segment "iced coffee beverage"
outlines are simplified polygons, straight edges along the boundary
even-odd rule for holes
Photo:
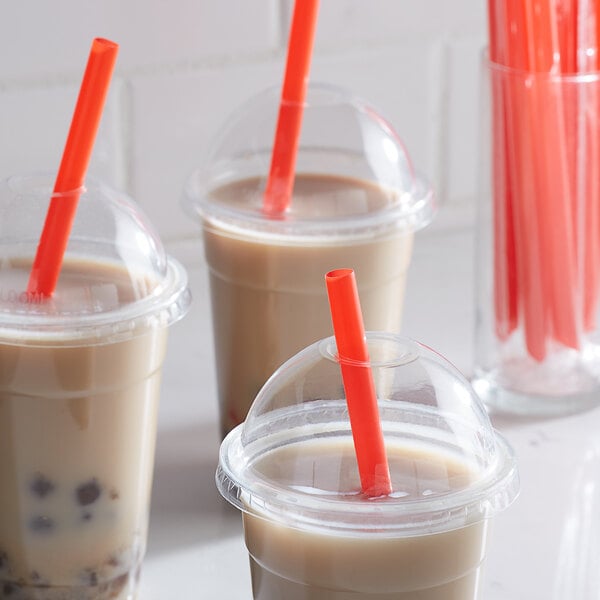
[[[28,201],[32,181],[14,181],[1,187],[0,213],[15,229],[1,229],[0,304],[0,538],[0,597],[12,600],[127,600],[135,598],[146,543],[162,362],[165,358],[168,325],[183,315],[189,302],[185,273],[176,262],[167,257],[144,217],[121,197],[107,196],[107,189],[85,192],[55,293],[51,298],[33,298],[24,293],[31,266],[27,231],[21,230],[14,198],[35,214],[37,193]],[[93,235],[87,227],[94,223]]]
[[[388,334],[368,333],[368,341],[392,483],[392,494],[371,499],[363,494],[352,439],[334,340],[316,343],[285,363],[262,388],[244,424],[231,431],[222,444],[216,482],[223,496],[242,511],[254,600],[474,600],[480,597],[481,571],[489,544],[491,516],[514,501],[519,485],[513,453],[500,435],[493,430],[481,404],[466,381],[438,355],[416,343]]]
[[[292,200],[286,213],[277,219],[263,213],[262,206],[269,154],[268,145],[259,138],[271,131],[269,109],[275,118],[277,98],[271,91],[251,101],[246,109],[233,118],[222,135],[206,168],[195,173],[186,187],[187,207],[200,219],[209,274],[222,435],[244,420],[252,400],[271,373],[296,352],[331,333],[327,297],[323,285],[323,273],[341,265],[353,268],[357,274],[366,328],[399,332],[407,271],[410,263],[414,232],[428,223],[434,212],[431,190],[415,175],[399,139],[389,126],[360,100],[349,99],[337,89],[316,86],[309,91]]]

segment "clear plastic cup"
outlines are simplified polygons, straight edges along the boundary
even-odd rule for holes
[[[598,133],[600,101],[600,71],[571,74],[522,71],[491,62],[485,53],[482,62],[482,137],[476,263],[477,317],[474,330],[473,386],[489,408],[495,412],[526,416],[559,416],[598,407],[600,398],[600,234],[600,144]]]
[[[297,351],[332,333],[323,274],[334,268],[349,267],[356,271],[366,328],[391,331],[400,331],[406,276],[410,264],[414,233],[432,220],[436,206],[430,186],[416,174],[402,141],[388,122],[366,102],[330,85],[311,85],[308,90],[297,159],[295,185],[290,207],[279,219],[267,216],[263,210],[263,196],[267,181],[280,96],[279,88],[270,88],[245,103],[229,119],[213,145],[206,163],[189,177],[184,196],[185,209],[202,225],[205,255],[209,270],[220,412],[223,435],[243,420],[255,395],[273,371]]]
[[[51,176],[13,177],[0,183],[0,598],[48,600],[134,599],[146,544],[161,369],[166,350],[168,326],[183,316],[190,302],[186,273],[181,265],[167,255],[146,217],[128,197],[90,179],[83,190],[65,193],[82,193],[57,287],[51,299],[34,298],[26,294],[29,273],[52,192]]]
[[[488,543],[491,517],[511,504],[518,492],[519,482],[514,454],[504,438],[492,428],[486,411],[466,380],[442,357],[422,345],[393,334],[367,332],[367,340],[394,492],[387,497],[371,498],[362,495],[334,337],[319,341],[287,361],[266,383],[253,404],[245,423],[235,428],[222,442],[216,480],[222,496],[242,511],[255,600],[376,600],[472,600],[477,598]]]

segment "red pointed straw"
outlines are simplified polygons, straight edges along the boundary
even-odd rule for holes
[[[578,61],[577,50],[578,46],[577,37],[578,24],[577,23],[577,6],[582,0],[554,0],[558,35],[558,43],[560,59],[560,69],[562,73],[574,73],[578,70],[577,65]]]
[[[535,131],[536,168],[536,197],[538,201],[538,215],[541,226],[541,240],[544,257],[544,282],[549,312],[552,319],[552,333],[555,339],[567,346],[578,349],[581,329],[581,309],[578,297],[579,289],[575,256],[575,240],[573,234],[573,214],[567,155],[567,135],[565,129],[565,111],[561,87],[547,78],[542,91],[535,79],[534,90],[537,94],[536,111],[533,115]],[[530,70],[535,73],[559,73],[559,48],[556,16],[550,0],[536,0],[530,4],[526,4],[526,25]]]
[[[589,260],[586,266],[585,326],[588,331],[596,328],[596,313],[598,302],[600,279],[600,189],[598,169],[600,158],[600,91],[596,81],[590,100],[591,107],[590,113],[588,138],[593,148],[589,163],[588,180],[593,183],[587,191],[588,195],[587,201],[593,216],[586,230],[587,236],[586,250],[589,254]],[[593,59],[589,68],[597,71],[600,67],[600,0],[591,0],[592,5],[590,9],[595,19],[595,27],[593,31]]]
[[[536,97],[521,75],[513,72],[500,75],[506,83],[506,99],[505,122],[510,142],[506,167],[509,177],[505,185],[511,185],[514,193],[511,205],[511,212],[505,215],[514,221],[513,227],[516,275],[516,288],[518,292],[518,308],[521,314],[526,347],[530,356],[539,361],[545,358],[547,350],[547,315],[545,295],[542,278],[542,251],[540,239],[538,210],[536,201],[534,160],[536,132],[534,125],[536,110]],[[504,48],[503,59],[508,67],[524,73],[529,70],[527,47],[525,7],[521,0],[507,0],[502,3],[505,12],[500,27]]]
[[[508,124],[510,102],[509,97],[510,88],[501,71],[493,69],[491,73],[492,133],[492,166],[494,246],[494,301],[496,333],[500,340],[506,340],[516,328],[518,324],[518,284],[514,224],[514,202],[515,188],[514,173],[510,167],[510,158],[514,153],[511,143]],[[507,65],[507,46],[506,33],[502,26],[506,21],[504,0],[488,0],[489,59],[496,64]]]
[[[593,79],[588,83],[582,82],[579,96],[574,102],[583,113],[580,122],[580,143],[583,147],[573,150],[573,156],[578,156],[577,151],[582,152],[585,158],[584,177],[574,203],[575,227],[581,228],[576,233],[584,238],[576,249],[579,253],[577,260],[582,265],[584,326],[587,331],[596,329],[596,315],[600,282],[600,179],[599,175],[600,155],[600,97],[597,80]],[[599,0],[579,0],[576,22],[577,32],[577,72],[582,73],[596,73],[600,65],[598,50],[600,29]]]
[[[356,455],[363,493],[371,497],[376,497],[390,494],[392,490],[388,463],[380,421],[376,393],[369,358],[354,271],[350,269],[340,269],[326,273],[326,282],[334,331],[348,408]]]
[[[566,140],[566,154],[568,158],[568,173],[573,215],[572,224],[574,240],[577,241],[582,236],[581,224],[578,220],[580,215],[580,195],[578,165],[578,156],[581,133],[579,126],[579,117],[581,110],[579,101],[580,93],[584,95],[586,85],[573,84],[567,81],[562,86]],[[554,9],[556,17],[557,35],[559,54],[559,65],[561,74],[574,74],[579,70],[578,66],[580,59],[578,49],[578,12],[589,0],[555,0]],[[579,243],[575,243],[576,263],[580,262]]]
[[[118,50],[118,43],[96,37],[93,42],[80,90],[46,218],[31,272],[27,290],[28,294],[37,297],[51,296],[55,289],[69,237],[77,206],[101,117]]]
[[[319,4],[319,0],[296,0],[289,39],[286,67],[269,174],[263,200],[263,209],[266,214],[281,215],[288,207],[291,201],[295,174],[295,167],[305,100]]]

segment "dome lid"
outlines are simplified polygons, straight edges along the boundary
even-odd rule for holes
[[[0,342],[77,344],[84,340],[87,345],[92,340],[104,341],[141,334],[151,328],[168,325],[182,317],[187,310],[191,299],[185,271],[177,261],[167,255],[158,236],[140,207],[126,195],[90,178],[84,188],[56,196],[79,195],[78,206],[55,292],[50,298],[34,298],[26,293],[30,273],[52,192],[53,177],[43,175],[12,177],[0,183]]]
[[[280,99],[280,88],[272,87],[253,97],[234,112],[216,137],[204,164],[191,174],[184,191],[184,208],[194,217],[226,228],[243,230],[249,236],[249,229],[262,238],[307,238],[329,239],[333,242],[341,235],[370,236],[377,232],[415,231],[429,224],[435,212],[434,195],[429,184],[415,172],[403,142],[387,120],[373,107],[342,89],[325,84],[311,84],[308,88],[297,155],[293,196],[287,211],[277,218],[270,218],[263,212],[263,198],[269,170]],[[309,182],[316,177],[321,177],[318,186]]]
[[[451,364],[432,350],[416,342],[391,334],[368,332],[367,337],[371,368],[376,388],[382,428],[389,459],[393,490],[390,496],[372,499],[361,494],[340,367],[334,337],[313,344],[281,366],[258,393],[245,422],[228,434],[221,447],[217,484],[223,496],[241,510],[263,517],[280,520],[293,527],[365,534],[407,536],[450,530],[486,519],[509,505],[517,495],[519,483],[514,454],[502,436],[494,430],[483,405],[467,381]],[[353,363],[356,368],[370,367]]]

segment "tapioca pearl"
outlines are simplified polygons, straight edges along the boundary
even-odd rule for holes
[[[48,534],[54,531],[56,526],[55,522],[52,518],[45,515],[39,515],[30,519],[29,526],[32,531],[39,534]]]
[[[42,578],[38,571],[34,570],[30,573],[30,581],[36,584],[36,585],[40,583],[42,580]]]
[[[32,494],[38,498],[43,499],[45,498],[55,490],[55,484],[47,477],[41,473],[37,472],[34,476],[30,484],[30,490]]]
[[[20,590],[20,586],[15,583],[11,582],[5,582],[2,587],[2,591],[3,597],[9,597],[16,596]]]
[[[113,580],[110,587],[113,595],[116,595],[123,590],[128,583],[129,579],[129,573],[124,573]]]
[[[116,568],[120,566],[121,566],[121,562],[119,558],[115,555],[111,555],[106,562],[106,565],[112,569]]]
[[[102,489],[98,481],[94,478],[80,485],[76,489],[76,498],[79,505],[83,506],[87,506],[94,503],[101,495]]]
[[[39,571],[33,570],[30,574],[29,581],[37,588],[47,588],[51,587],[47,579],[42,576]]]
[[[98,576],[96,570],[92,569],[85,569],[81,574],[80,578],[83,584],[87,586],[94,587],[98,586]]]
[[[110,586],[108,582],[104,582],[99,585],[97,589],[98,595],[101,598],[109,598],[109,596],[104,595],[109,591]],[[115,596],[110,596],[110,597],[114,597]]]

